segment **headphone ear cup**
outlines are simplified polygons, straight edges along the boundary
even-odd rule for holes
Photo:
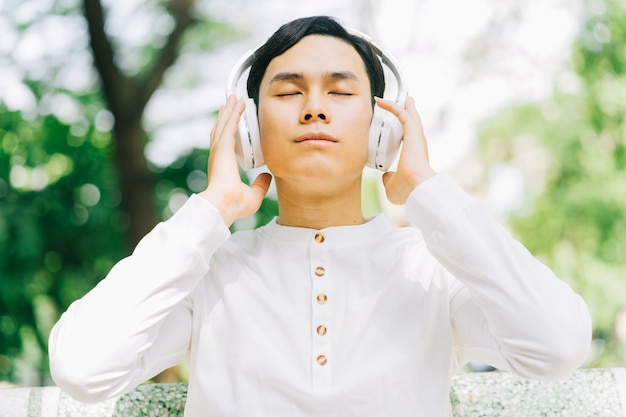
[[[246,107],[238,123],[238,134],[235,140],[235,147],[237,159],[239,164],[243,170],[248,170],[253,168],[257,168],[265,164],[261,149],[260,142],[260,136],[256,106],[253,99],[249,98],[245,98]]]
[[[392,114],[376,105],[374,107],[374,113],[370,127],[369,138],[368,159],[366,165],[384,172],[388,170],[393,163],[400,149],[403,135],[402,125],[398,119]]]

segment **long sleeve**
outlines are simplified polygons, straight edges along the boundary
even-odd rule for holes
[[[126,392],[165,369],[186,359],[189,349],[192,325],[191,320],[191,308],[188,296],[209,270],[209,262],[215,250],[227,240],[230,234],[216,209],[194,194],[185,205],[169,220],[158,225],[139,243],[132,255],[118,262],[103,281],[82,298],[71,305],[51,331],[49,343],[50,370],[56,384],[77,399],[86,402],[100,401]]]
[[[555,276],[551,270],[531,255],[525,247],[511,237],[504,227],[495,222],[485,208],[475,199],[467,195],[450,179],[444,175],[438,175],[421,184],[410,196],[406,209],[408,219],[421,230],[430,252],[458,281],[453,290],[450,304],[459,362],[478,361],[531,378],[556,379],[564,377],[581,365],[586,358],[590,344],[591,322],[586,304],[569,286]]]

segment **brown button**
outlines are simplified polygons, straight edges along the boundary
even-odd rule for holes
[[[325,239],[325,236],[321,233],[316,233],[314,238],[317,243],[323,243]]]
[[[326,364],[327,363],[327,359],[325,355],[319,355],[316,360],[317,360],[317,363],[322,366]]]
[[[327,333],[327,328],[325,326],[321,325],[317,327],[317,331],[318,335],[323,336]]]
[[[315,275],[319,277],[320,277],[324,276],[325,272],[325,268],[324,268],[320,266],[315,269]]]
[[[327,300],[327,296],[325,294],[321,293],[317,295],[317,302],[320,304],[325,304]]]

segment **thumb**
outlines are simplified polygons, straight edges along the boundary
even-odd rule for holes
[[[396,173],[393,171],[386,171],[382,176],[382,181],[384,186],[386,187],[388,182],[393,176]]]
[[[272,180],[272,175],[266,172],[265,172],[258,175],[255,179],[251,187],[257,194],[259,201],[263,199],[267,193]]]

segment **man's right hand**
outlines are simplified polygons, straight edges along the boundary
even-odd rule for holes
[[[230,227],[235,220],[253,215],[257,212],[269,188],[272,176],[268,173],[260,173],[251,186],[241,181],[235,151],[235,136],[239,120],[245,107],[245,101],[230,96],[225,104],[220,108],[217,119],[210,135],[210,152],[207,171],[208,181],[207,188],[198,194],[218,209],[225,224]]]

